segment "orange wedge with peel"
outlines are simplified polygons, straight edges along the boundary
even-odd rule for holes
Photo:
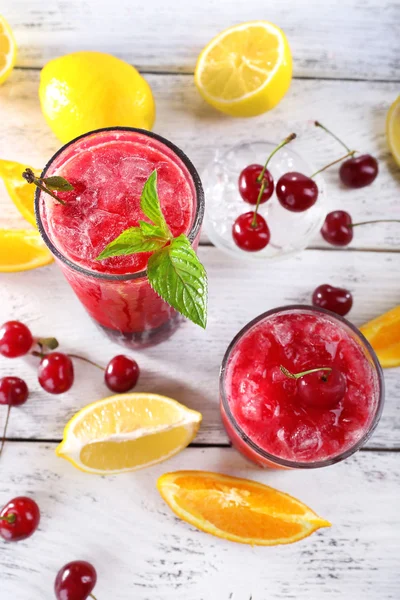
[[[34,199],[36,187],[27,183],[22,177],[22,173],[28,166],[17,162],[0,159],[0,177],[2,178],[8,193],[16,207],[24,218],[32,225],[36,227],[36,221],[34,211]],[[37,176],[40,176],[40,170],[36,169],[32,169]]]
[[[43,242],[38,231],[34,230],[16,230],[0,229],[0,272],[12,272],[23,271],[32,269],[50,264],[53,260],[52,256]]]
[[[363,325],[360,330],[370,343],[377,355],[379,362],[383,368],[395,367],[400,365],[400,306],[398,306]]]
[[[158,480],[157,487],[162,497],[175,514],[188,523],[205,532],[227,540],[244,544],[266,546],[294,543],[310,535],[318,529],[324,527],[329,527],[330,523],[316,515],[313,511],[297,499],[275,489],[256,482],[211,472],[195,471],[179,471],[161,476]]]

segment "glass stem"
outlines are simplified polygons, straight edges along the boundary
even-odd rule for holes
[[[319,127],[324,130],[324,131],[330,135],[335,139],[345,148],[347,152],[350,152],[350,148],[337,136],[323,125],[318,121],[315,121],[315,126]]]
[[[255,228],[257,224],[257,213],[259,206],[265,187],[265,181],[263,181],[258,195],[255,209],[253,217],[251,224],[251,227]]]
[[[311,180],[313,178],[320,173],[340,162],[349,157],[353,156],[356,151],[349,151],[347,154],[336,160],[332,162],[320,169],[310,176]]]
[[[275,154],[283,147],[291,141],[296,138],[296,134],[292,133],[275,148],[269,156],[264,166],[262,171],[258,177],[257,178],[257,183],[261,183],[265,174],[265,172],[270,161]]]

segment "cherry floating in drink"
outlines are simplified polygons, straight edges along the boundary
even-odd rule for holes
[[[354,234],[353,229],[359,226],[382,223],[400,223],[400,220],[396,219],[382,219],[372,220],[355,223],[352,222],[352,217],[348,212],[340,210],[329,212],[321,230],[322,237],[330,244],[336,246],[346,246],[352,241]]]
[[[145,252],[111,257],[104,260],[96,260],[106,246],[128,228],[136,227],[144,217],[140,204],[142,190],[151,173],[156,171],[161,209],[171,233],[175,237],[186,233],[193,247],[197,247],[204,209],[203,191],[197,172],[187,157],[172,143],[152,133],[128,128],[113,128],[88,133],[72,141],[55,154],[42,174],[44,182],[50,175],[62,177],[73,186],[73,190],[56,193],[65,204],[60,204],[47,194],[37,190],[35,206],[39,229],[45,242],[56,258],[66,278],[91,317],[112,339],[132,347],[154,344],[169,336],[182,320],[180,315],[155,292],[149,283],[146,269],[151,252]]]
[[[344,319],[322,309],[299,306],[289,306],[267,312],[250,323],[234,338],[225,355],[221,370],[220,384],[222,417],[229,436],[237,449],[247,457],[261,466],[304,468],[327,466],[346,458],[364,444],[379,421],[383,403],[384,390],[382,371],[374,352],[360,332]]]
[[[352,156],[342,163],[339,170],[339,176],[344,185],[351,188],[361,188],[370,185],[376,178],[378,174],[378,162],[371,154],[366,154],[355,156],[354,157],[355,151],[351,151],[349,147],[339,138],[318,121],[315,121],[315,125],[321,128],[339,142]]]

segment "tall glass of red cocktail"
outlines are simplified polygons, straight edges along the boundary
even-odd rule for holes
[[[140,207],[140,197],[145,182],[153,171],[157,170],[158,188],[161,208],[172,235],[186,234],[193,247],[197,247],[204,211],[204,194],[198,173],[186,155],[172,143],[158,135],[143,130],[117,127],[90,132],[68,143],[55,154],[43,170],[42,177],[60,175],[74,186],[73,191],[58,193],[66,204],[62,205],[48,195],[37,189],[35,207],[39,230],[46,244],[56,259],[69,283],[93,320],[114,340],[130,347],[139,347],[157,343],[171,335],[183,318],[156,294],[148,282],[146,268],[150,253],[142,253],[96,260],[101,251],[125,229],[136,226],[144,217]]]
[[[262,467],[289,468],[312,468],[330,465],[346,458],[365,444],[379,421],[384,401],[384,383],[382,371],[374,351],[360,332],[346,320],[326,310],[303,306],[288,306],[267,312],[252,321],[239,332],[228,348],[222,364],[220,378],[221,413],[226,430],[235,447],[248,458]],[[289,376],[309,372],[299,377]]]

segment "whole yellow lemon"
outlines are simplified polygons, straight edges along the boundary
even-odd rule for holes
[[[86,132],[104,127],[123,126],[151,129],[155,119],[155,104],[150,86],[133,66],[109,54],[89,51],[80,51],[54,59],[47,63],[41,71],[39,94],[42,111],[47,122],[57,137],[65,143]]]

